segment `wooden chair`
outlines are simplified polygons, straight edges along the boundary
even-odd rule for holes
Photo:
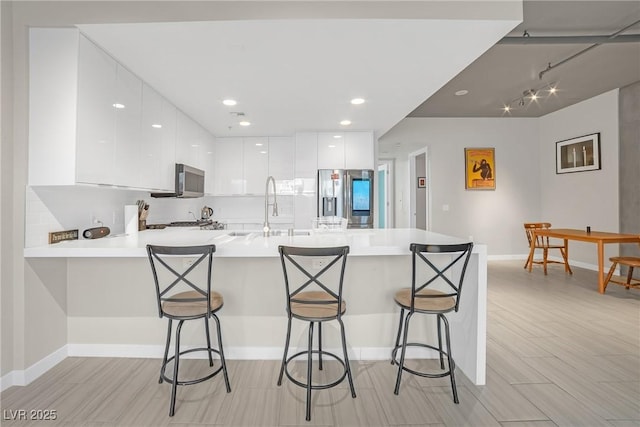
[[[531,271],[533,264],[542,264],[544,269],[544,274],[547,275],[547,264],[552,263],[564,264],[566,272],[572,274],[572,271],[568,262],[566,244],[551,244],[548,237],[540,236],[536,236],[534,239],[534,231],[542,229],[547,229],[551,227],[551,224],[546,222],[542,222],[540,223],[524,223],[524,227],[529,244],[529,248],[534,247],[534,251],[531,252],[525,264],[524,268]],[[558,249],[562,255],[563,261],[548,260],[548,255],[549,249]],[[541,260],[535,260],[534,258],[536,249],[542,249],[543,255]]]
[[[609,282],[611,282],[623,286],[627,289],[634,288],[640,288],[640,280],[633,278],[634,267],[640,267],[640,257],[611,257],[610,260],[612,264],[604,283],[604,292]],[[620,264],[628,267],[628,271],[626,280],[619,276],[613,276],[614,272],[618,264]]]

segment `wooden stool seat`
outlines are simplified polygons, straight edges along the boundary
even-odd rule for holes
[[[633,272],[635,267],[640,267],[640,257],[631,257],[625,256],[619,257],[609,257],[612,264],[604,283],[604,289],[606,292],[606,288],[609,282],[623,286],[627,289],[634,288],[640,288],[640,280],[633,278]],[[628,267],[628,273],[626,278],[619,276],[614,276],[614,272],[619,263],[620,264]]]

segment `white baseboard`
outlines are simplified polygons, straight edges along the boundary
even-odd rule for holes
[[[0,380],[0,391],[3,391],[12,386],[26,386],[65,359],[68,355],[67,346],[65,345],[34,364],[25,370],[15,370],[2,377]]]
[[[519,260],[526,261],[528,254],[522,254],[518,255],[491,255],[487,256],[487,261],[496,261]],[[598,271],[598,265],[586,263],[573,260],[569,259],[569,265],[586,269],[594,271]],[[550,256],[549,255],[548,260],[550,260],[562,262],[564,260],[560,257]],[[607,271],[605,268],[605,273]]]
[[[94,344],[68,344],[55,351],[25,370],[14,370],[0,378],[0,392],[12,386],[26,386],[68,357],[106,357],[129,358],[162,358],[164,349],[163,345]],[[280,360],[282,356],[282,347],[227,347],[224,352],[227,360]],[[391,347],[350,347],[349,356],[351,360],[390,360],[391,354]],[[435,358],[434,352],[422,352],[416,353],[412,352],[408,354],[406,358]],[[189,354],[185,358],[205,358],[205,354]],[[325,349],[336,354],[341,355],[341,349]],[[291,351],[299,351],[292,347]]]

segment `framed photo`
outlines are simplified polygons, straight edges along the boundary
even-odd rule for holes
[[[465,188],[468,190],[495,190],[495,148],[465,148]]]
[[[600,160],[600,133],[595,133],[562,141],[556,142],[556,174],[597,170],[601,169]]]
[[[417,180],[417,187],[420,188],[426,188],[426,178],[424,177],[418,177]]]

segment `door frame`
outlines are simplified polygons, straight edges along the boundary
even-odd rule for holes
[[[377,173],[382,169],[386,169],[386,178],[384,183],[379,182],[379,179],[377,185],[381,185],[385,187],[386,206],[385,207],[385,221],[384,228],[395,228],[394,211],[393,207],[394,205],[394,175],[395,159],[386,158],[382,158],[378,160]],[[380,215],[379,211],[377,215]]]
[[[426,146],[418,150],[408,153],[409,173],[410,205],[409,214],[409,223],[411,228],[416,228],[416,194],[417,180],[418,178],[415,165],[417,156],[424,154],[425,158],[426,182],[427,180],[426,193],[426,219],[425,230],[431,230],[431,185],[429,162],[428,148]]]

